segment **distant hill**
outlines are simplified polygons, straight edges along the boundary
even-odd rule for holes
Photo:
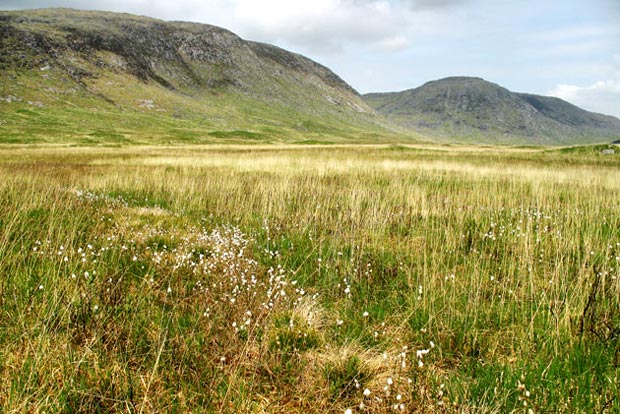
[[[560,145],[609,142],[620,137],[620,119],[586,111],[560,99],[512,92],[500,86],[482,79],[470,77],[451,77],[427,83],[415,89],[392,93],[375,93],[364,95],[365,101],[391,121],[420,133],[438,138],[445,141],[462,141],[492,143],[537,144]]]
[[[266,44],[243,40],[232,32],[210,25],[179,22],[169,22],[126,14],[58,9],[0,12],[0,142],[152,142],[259,141],[337,140],[375,141],[393,133],[352,87],[327,68],[303,56]]]

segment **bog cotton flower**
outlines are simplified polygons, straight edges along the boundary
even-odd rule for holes
[[[416,356],[419,360],[420,359],[426,354],[429,353],[429,349],[424,349],[416,351]]]

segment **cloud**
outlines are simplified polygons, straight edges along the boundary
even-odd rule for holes
[[[603,80],[587,86],[582,86],[563,84],[556,86],[553,90],[549,91],[549,95],[563,99],[583,108],[596,112],[612,115],[620,118],[620,79],[611,79],[609,80]]]
[[[460,7],[475,0],[312,0],[290,2],[290,0],[231,0],[234,5],[234,25],[245,37],[274,42],[281,42],[293,47],[298,47],[319,55],[332,55],[340,52],[352,45],[365,47],[370,51],[389,53],[401,51],[416,43],[428,38],[436,39],[464,33],[467,24],[461,13],[464,10]],[[445,10],[450,8],[459,10]]]
[[[376,43],[376,44],[380,50],[389,51],[397,51],[406,49],[410,44],[410,40],[406,36],[402,35],[398,35],[393,37],[384,39]]]
[[[464,5],[472,0],[408,0],[407,2],[412,8],[417,9],[432,9],[445,8]]]
[[[278,40],[319,53],[325,52],[330,53],[339,52],[348,44],[362,44],[388,51],[400,49],[409,45],[410,40],[407,28],[412,13],[401,3],[382,0],[367,1],[351,0],[315,0],[311,2],[291,2],[287,0],[265,0],[258,2],[254,0],[236,0],[234,14],[236,23],[242,30],[245,35],[257,39]]]
[[[614,54],[611,58],[611,62],[606,73],[610,75],[608,79],[600,80],[585,86],[570,84],[560,84],[548,92],[548,94],[568,101],[576,105],[592,111],[612,115],[620,118],[620,54]]]

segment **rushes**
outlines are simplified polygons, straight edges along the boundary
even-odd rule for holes
[[[2,356],[0,406],[6,412],[190,412],[476,412],[593,412],[618,410],[618,333],[620,285],[620,222],[618,174],[592,156],[582,162],[571,155],[510,151],[485,154],[380,148],[329,148],[131,149],[105,149],[3,150],[0,216],[0,352]],[[500,162],[513,166],[496,177]],[[532,163],[541,174],[526,172]],[[23,161],[14,161],[12,150],[18,152]],[[582,177],[585,169],[595,178]]]

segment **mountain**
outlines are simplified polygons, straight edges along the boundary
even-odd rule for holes
[[[428,137],[445,142],[475,142],[505,144],[581,144],[617,140],[620,136],[620,121],[615,118],[587,112],[559,99],[511,92],[504,88],[478,78],[451,78],[430,82],[416,89],[395,93],[361,95],[331,70],[305,57],[271,45],[245,40],[225,29],[205,24],[165,21],[127,14],[59,9],[42,9],[23,11],[0,11],[0,143],[154,144],[162,143],[251,142],[403,142]]]
[[[415,89],[392,93],[375,93],[364,95],[365,101],[391,121],[415,131],[446,141],[463,141],[489,143],[534,144],[560,145],[608,142],[620,137],[620,120],[614,117],[588,112],[560,99],[512,92],[498,85],[479,78],[467,77],[451,77],[427,83]]]
[[[58,9],[43,9],[24,11],[0,11],[0,142],[155,143],[159,142],[310,141],[374,141],[396,136],[364,101],[354,89],[329,69],[303,56],[266,44],[244,40],[230,31],[210,25],[180,22],[169,22],[126,14]]]

